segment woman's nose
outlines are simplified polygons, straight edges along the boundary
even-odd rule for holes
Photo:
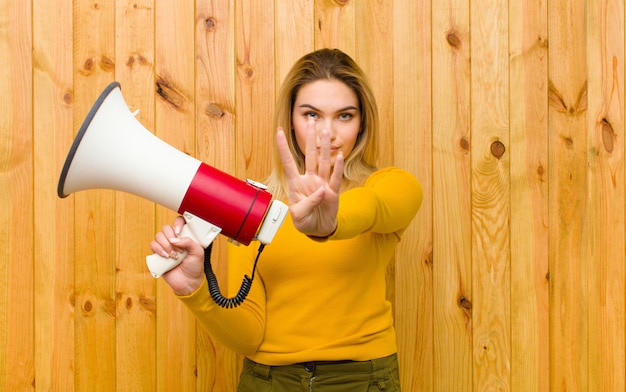
[[[320,121],[318,121],[317,126],[316,128],[318,137],[325,128],[328,132],[329,132],[331,140],[335,138],[336,134],[335,133],[332,119],[324,119]]]

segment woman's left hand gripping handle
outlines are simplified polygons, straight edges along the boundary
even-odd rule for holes
[[[217,236],[221,232],[220,228],[190,213],[183,213],[184,220],[180,217],[176,219],[173,226],[166,225],[161,232],[157,233],[155,240],[151,244],[151,248],[155,253],[146,257],[146,262],[149,270],[153,277],[158,278],[164,274],[180,265],[187,256],[188,251],[185,247],[185,239],[188,238],[197,243],[201,246],[206,249]]]

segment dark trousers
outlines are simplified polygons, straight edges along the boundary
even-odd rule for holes
[[[269,366],[257,363],[246,358],[241,375],[238,392],[354,392],[370,392],[377,391],[400,392],[397,354],[386,357],[367,361],[327,361],[309,362],[284,366]]]

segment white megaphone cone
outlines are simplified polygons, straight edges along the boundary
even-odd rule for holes
[[[271,199],[271,195],[262,184],[250,180],[245,182],[218,170],[176,149],[155,136],[140,124],[124,101],[118,82],[113,82],[104,90],[90,111],[72,145],[62,170],[57,189],[58,196],[63,198],[74,192],[89,189],[110,189],[126,192],[152,201],[182,214],[188,222],[180,236],[189,236],[205,248],[221,233],[247,246],[254,238],[264,244],[269,244],[286,216],[287,206],[282,202]],[[158,277],[178,265],[186,255],[182,253],[177,260],[156,255],[147,256],[148,267],[153,276]]]

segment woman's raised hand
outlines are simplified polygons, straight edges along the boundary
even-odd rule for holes
[[[307,125],[305,160],[305,174],[300,174],[294,159],[289,149],[284,131],[279,127],[277,134],[277,145],[287,180],[289,210],[295,227],[304,234],[315,237],[327,237],[335,231],[337,224],[337,215],[340,189],[343,176],[343,158],[342,153],[338,152],[334,166],[332,165],[330,135],[329,131],[325,129],[321,132],[320,137],[319,155],[318,156],[317,136],[314,120],[308,120]]]

